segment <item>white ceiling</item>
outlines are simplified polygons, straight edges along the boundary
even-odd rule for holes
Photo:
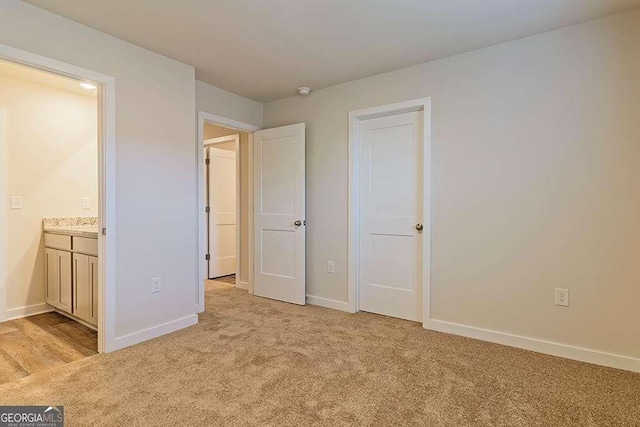
[[[300,85],[315,89],[551,30],[638,7],[640,0],[216,0],[25,0],[30,3],[151,50],[195,66],[197,79],[255,100],[265,102],[293,95]]]

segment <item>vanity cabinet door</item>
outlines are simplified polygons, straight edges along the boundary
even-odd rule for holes
[[[89,320],[87,321],[97,327],[98,322],[98,258],[91,256],[89,258],[90,269],[91,309],[90,307]]]
[[[45,269],[46,291],[46,302],[50,305],[57,308],[59,307],[59,286],[60,288],[59,263],[58,250],[47,248],[45,248]]]
[[[89,256],[75,253],[73,255],[74,285],[74,301],[73,314],[77,317],[85,321],[90,321],[90,314],[92,306],[91,299],[91,267],[89,259]]]
[[[59,289],[58,308],[68,312],[72,313],[72,268],[72,256],[71,252],[63,251],[57,251],[58,255],[59,283]]]

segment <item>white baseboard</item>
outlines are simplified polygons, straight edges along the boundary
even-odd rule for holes
[[[6,320],[12,320],[40,314],[54,311],[53,307],[45,303],[44,303],[11,309],[7,309],[6,314]]]
[[[248,282],[243,282],[239,281],[238,283],[237,281],[236,287],[239,289],[248,290],[249,284]]]
[[[330,299],[310,295],[306,295],[306,303],[327,308],[348,312],[349,312],[349,304],[346,302]]]
[[[431,319],[424,325],[427,329],[476,339],[560,357],[635,372],[640,372],[640,359],[573,346],[532,338],[515,335],[438,320]]]
[[[195,314],[191,315],[136,332],[130,334],[115,338],[114,348],[110,351],[118,350],[127,347],[155,338],[174,332],[187,327],[192,326],[198,323],[198,316]]]

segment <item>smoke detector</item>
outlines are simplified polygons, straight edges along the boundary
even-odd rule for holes
[[[311,91],[312,90],[308,87],[301,87],[297,89],[299,95],[304,96],[308,96]]]

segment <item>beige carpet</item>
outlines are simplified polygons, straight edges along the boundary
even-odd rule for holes
[[[246,292],[232,288],[207,291],[207,310],[195,327],[108,355],[98,355],[0,386],[0,404],[64,405],[68,425],[433,425],[640,425],[640,375],[581,363],[424,330],[417,324],[364,313],[353,315],[311,306],[301,307],[248,296]]]

